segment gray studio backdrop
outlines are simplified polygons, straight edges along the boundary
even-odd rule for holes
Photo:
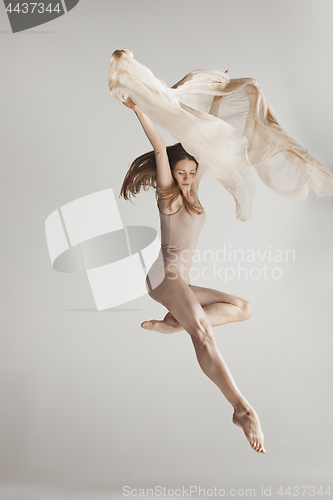
[[[257,259],[243,266],[260,269],[247,278],[244,274],[232,279],[193,277],[192,284],[218,289],[244,298],[252,304],[254,314],[248,321],[215,327],[216,341],[241,391],[258,412],[265,436],[266,456],[253,452],[241,430],[231,423],[232,409],[215,385],[200,370],[187,332],[165,335],[143,330],[140,325],[145,319],[162,318],[167,311],[147,295],[112,309],[97,312],[86,275],[57,273],[52,267],[47,249],[44,225],[49,214],[67,202],[112,187],[124,225],[152,226],[159,231],[159,219],[153,189],[139,194],[133,204],[117,198],[125,173],[133,159],[151,148],[133,112],[109,96],[107,77],[111,52],[125,47],[133,51],[134,57],[170,86],[196,68],[229,70],[230,78],[254,77],[271,104],[283,128],[332,172],[332,136],[331,61],[333,5],[331,1],[204,0],[133,1],[83,0],[67,14],[39,27],[13,34],[4,8],[0,5],[1,73],[1,170],[2,312],[1,321],[1,499],[123,498],[123,486],[131,489],[165,487],[235,488],[240,498],[242,489],[255,488],[256,496],[262,496],[262,487],[270,488],[273,499],[279,487],[315,486],[324,490],[332,483],[332,294],[333,198],[317,198],[311,190],[307,201],[297,202],[282,198],[267,188],[251,170],[258,188],[250,222],[236,220],[234,198],[206,171],[198,194],[208,216],[197,249],[255,251]],[[269,251],[283,254],[282,263],[269,258]],[[237,262],[232,260],[217,265],[237,269]],[[176,142],[164,131],[160,131],[168,145]],[[293,250],[295,258],[286,260],[286,250]],[[278,280],[270,274],[276,268]]]

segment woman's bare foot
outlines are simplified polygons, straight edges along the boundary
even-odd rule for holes
[[[161,333],[174,333],[183,330],[181,326],[171,314],[169,311],[166,315],[162,321],[156,320],[144,321],[141,325],[141,327],[148,330],[157,331]]]
[[[233,418],[233,423],[238,426],[242,428],[249,442],[253,449],[259,453],[266,453],[264,446],[264,436],[261,429],[259,418],[254,409],[251,406],[249,409],[245,409],[240,411],[234,411]]]

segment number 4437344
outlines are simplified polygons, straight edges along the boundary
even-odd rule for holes
[[[58,2],[52,9],[52,5],[50,2],[47,6],[43,3],[36,3],[30,2],[28,3],[16,4],[14,8],[11,3],[7,6],[6,11],[10,13],[32,13],[36,12],[39,13],[43,13],[47,12],[50,13],[55,12],[59,13],[63,11],[62,10]]]
[[[321,486],[317,488],[314,486],[298,486],[288,487],[283,490],[282,485],[277,491],[277,495],[284,496],[284,495],[293,497],[297,496],[302,497],[308,496],[313,498],[316,494],[316,498],[322,497],[325,495],[330,496],[332,495],[330,485],[325,489]]]

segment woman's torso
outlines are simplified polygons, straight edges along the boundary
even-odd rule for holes
[[[170,215],[178,211],[178,209],[182,206],[183,202],[182,197],[180,194],[177,199],[172,203],[171,208],[168,207],[168,203],[169,203],[168,199],[166,199],[158,198],[158,201],[157,201],[159,212],[166,215]],[[197,207],[203,209],[197,195],[193,193],[191,193],[190,202]]]
[[[158,206],[160,218],[161,230],[161,249],[165,266],[166,265],[176,266],[186,282],[189,283],[189,274],[192,263],[192,255],[198,241],[199,235],[206,219],[206,214],[197,197],[193,194],[190,200],[194,205],[202,210],[202,214],[193,212],[189,214],[186,209],[181,196],[179,196],[171,206],[171,211],[167,207],[167,201],[158,199]]]

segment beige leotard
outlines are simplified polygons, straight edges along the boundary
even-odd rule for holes
[[[165,266],[175,266],[186,283],[190,284],[190,278],[189,274],[191,269],[193,252],[195,250],[201,230],[205,222],[206,216],[203,208],[203,214],[197,214],[192,212],[190,216],[183,203],[180,208],[175,212],[171,214],[164,214],[159,210],[161,230],[161,247]]]
[[[180,275],[188,285],[190,282],[190,271],[192,263],[193,251],[195,250],[201,230],[206,220],[206,214],[203,208],[201,215],[194,212],[188,213],[183,203],[178,210],[171,214],[163,214],[158,206],[160,219],[161,237],[161,249],[157,259],[152,266],[148,274],[149,278],[155,278],[155,283],[151,285],[154,287],[161,281],[157,281],[157,275],[155,270],[167,267],[177,269]]]

